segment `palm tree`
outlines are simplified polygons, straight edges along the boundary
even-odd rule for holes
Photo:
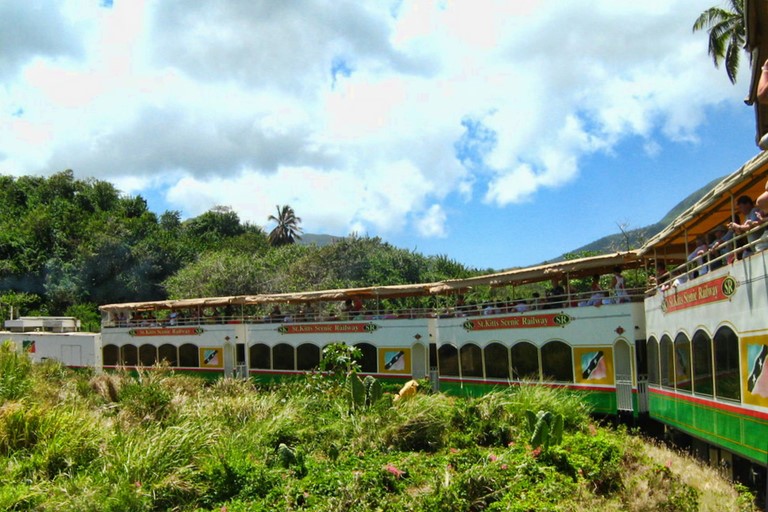
[[[301,239],[301,229],[299,225],[301,218],[297,217],[294,211],[290,206],[286,205],[281,206],[276,205],[278,216],[270,215],[268,221],[273,221],[277,223],[276,227],[269,233],[268,238],[270,245],[277,246],[292,244],[297,240]]]
[[[709,35],[708,53],[713,57],[715,67],[719,67],[721,61],[725,62],[726,73],[731,82],[735,84],[740,58],[740,51],[745,47],[746,37],[744,14],[744,0],[730,0],[730,10],[717,7],[712,7],[703,12],[697,19],[693,26],[693,32],[707,28]]]

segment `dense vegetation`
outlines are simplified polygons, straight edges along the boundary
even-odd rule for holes
[[[565,390],[534,386],[496,392],[473,400],[423,392],[396,401],[370,384],[365,398],[354,402],[345,367],[335,366],[336,374],[310,374],[296,381],[260,390],[248,382],[225,379],[210,383],[157,368],[140,372],[107,374],[74,373],[52,361],[36,366],[6,343],[0,349],[0,509],[14,511],[151,511],[155,510],[202,511],[306,510],[329,511],[625,510],[636,511],[752,510],[750,494],[734,489],[710,470],[618,430],[598,426],[589,415],[586,405]]]
[[[283,238],[273,236],[273,244],[261,227],[241,222],[236,212],[227,207],[217,207],[197,217],[182,221],[179,212],[169,210],[158,216],[149,210],[143,197],[124,197],[112,184],[101,180],[76,180],[71,170],[45,178],[0,176],[0,313],[7,319],[11,305],[17,314],[69,315],[81,317],[87,329],[98,329],[96,305],[102,304],[201,296],[217,296],[422,282],[469,276],[473,271],[443,256],[429,257],[388,245],[377,238],[351,236],[327,246],[299,245],[283,241],[294,239],[299,219],[289,207],[278,208],[277,220],[289,221]]]

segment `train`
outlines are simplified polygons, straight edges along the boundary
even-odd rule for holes
[[[8,322],[1,338],[12,339],[35,360],[55,358],[70,366],[108,370],[123,367],[151,367],[161,361],[175,370],[212,378],[237,376],[263,382],[301,375],[318,367],[325,346],[340,342],[360,349],[360,372],[394,383],[428,378],[436,388],[449,393],[474,395],[509,386],[537,384],[565,387],[583,395],[597,413],[650,419],[676,435],[685,436],[699,455],[744,480],[764,479],[768,460],[768,295],[768,252],[759,250],[759,230],[723,237],[729,223],[737,218],[737,202],[742,195],[753,199],[764,192],[768,173],[768,153],[762,153],[728,176],[639,249],[555,262],[467,278],[428,283],[292,293],[248,295],[101,305],[101,333],[79,333],[75,319],[22,318]],[[618,280],[631,273],[648,277],[640,287],[595,290],[576,287],[595,276],[615,276]],[[507,288],[506,300],[481,304],[465,304],[465,297],[480,288]],[[696,238],[717,236],[721,243],[697,254]]]

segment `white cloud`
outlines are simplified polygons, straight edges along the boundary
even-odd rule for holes
[[[116,2],[111,10],[73,0],[63,3],[32,0],[1,5],[0,44],[10,49],[0,59],[0,173],[51,173],[69,167],[79,174],[112,180],[129,193],[162,188],[169,205],[194,216],[217,204],[231,205],[243,219],[263,225],[276,204],[290,204],[304,220],[306,231],[380,233],[414,232],[423,237],[441,237],[452,231],[447,201],[459,198],[471,205],[475,196],[496,207],[534,200],[539,189],[562,186],[579,178],[584,157],[611,149],[625,137],[640,137],[649,153],[659,150],[658,138],[695,142],[707,107],[740,95],[708,61],[704,34],[690,34],[691,21],[712,2],[655,0],[630,4],[608,0],[554,0],[446,2],[391,2],[340,0],[332,8],[313,0],[291,2],[213,1]],[[495,138],[477,165],[461,165],[455,145],[466,133],[464,118],[480,122]],[[340,62],[347,71],[334,76],[331,69]]]

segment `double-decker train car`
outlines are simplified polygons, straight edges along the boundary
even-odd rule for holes
[[[432,376],[442,389],[450,392],[476,394],[494,387],[541,381],[584,391],[598,412],[636,411],[638,382],[635,354],[638,343],[644,347],[643,289],[616,294],[590,291],[581,295],[565,287],[554,297],[465,305],[460,297],[477,287],[542,286],[552,280],[564,282],[639,266],[643,263],[637,251],[574,260],[465,279],[433,283],[282,294],[107,305],[101,307],[103,315],[103,363],[105,367],[151,365],[163,360],[176,369],[214,376],[237,374],[263,380],[299,374],[317,367],[324,347],[332,343],[344,343],[361,349],[361,372],[392,381]],[[436,306],[427,308],[384,308],[404,298],[427,296]],[[342,303],[347,306],[336,312],[327,305]]]
[[[702,456],[722,465],[733,466],[737,472],[752,471],[762,472],[768,462],[768,371],[764,371],[768,347],[768,256],[765,223],[750,229],[744,226],[752,212],[752,202],[764,193],[768,174],[768,156],[764,152],[725,179],[644,246],[643,255],[657,262],[660,278],[645,300],[650,417],[691,437],[693,446]],[[733,229],[734,224],[745,227]]]

